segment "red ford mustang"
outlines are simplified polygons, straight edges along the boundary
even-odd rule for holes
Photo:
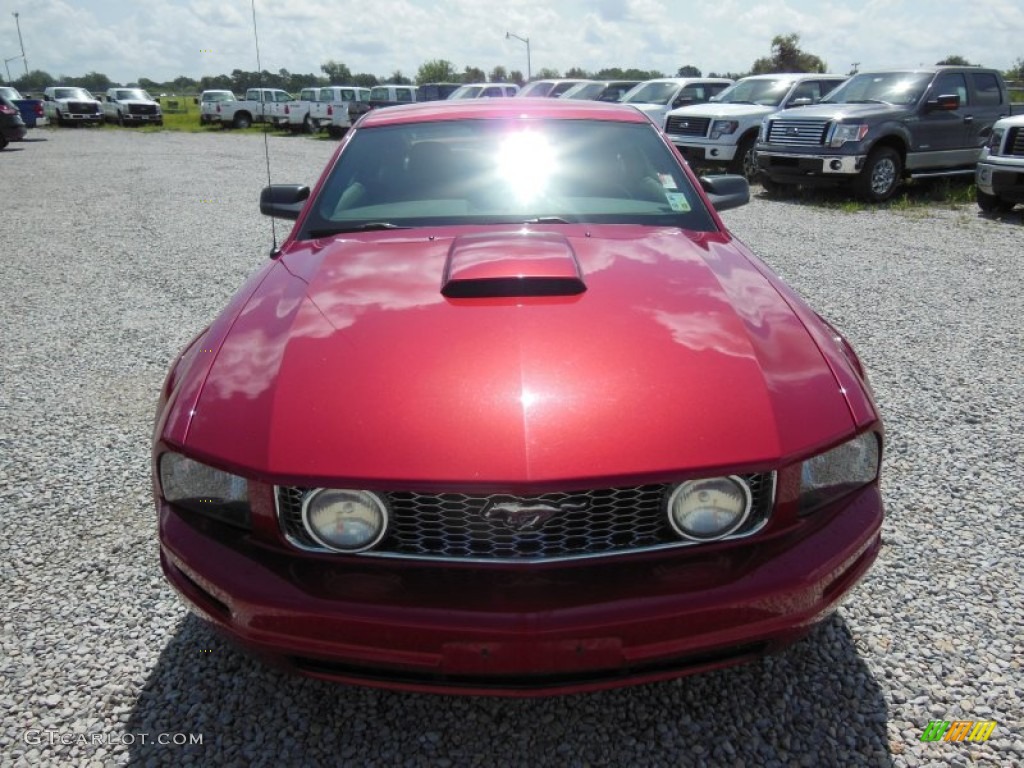
[[[314,189],[278,184],[263,190],[262,212],[297,220],[281,248],[174,362],[161,394],[152,453],[162,564],[166,577],[197,612],[240,644],[306,675],[399,689],[516,695],[564,693],[663,679],[746,660],[795,640],[824,617],[868,569],[880,549],[882,426],[859,361],[846,341],[727,231],[715,210],[748,202],[747,182],[735,176],[696,178],[649,119],[625,105],[516,99],[414,105],[370,112],[350,131]]]

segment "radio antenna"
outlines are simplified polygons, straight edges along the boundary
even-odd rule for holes
[[[267,185],[271,186],[271,171],[269,155],[269,145],[268,138],[265,94],[263,90],[262,71],[260,56],[256,17],[255,0],[251,0],[251,4],[257,64],[257,72],[260,107],[263,126],[263,133],[267,174]],[[278,256],[278,246],[276,238],[276,224],[273,217],[270,217],[272,233],[272,248],[270,254],[271,258]]]

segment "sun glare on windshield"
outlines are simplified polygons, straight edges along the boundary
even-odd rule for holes
[[[509,134],[502,141],[498,155],[498,171],[501,179],[506,183],[511,194],[517,203],[529,203],[539,198],[545,193],[549,180],[557,170],[557,156],[545,135],[530,131],[522,131]]]

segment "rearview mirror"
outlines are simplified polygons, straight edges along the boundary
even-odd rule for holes
[[[260,198],[260,211],[263,215],[294,220],[298,218],[310,194],[310,188],[304,185],[290,184],[267,185],[262,191]]]
[[[746,178],[741,175],[723,174],[719,175],[700,176],[701,185],[715,209],[721,211],[742,206],[750,202],[750,195],[749,184]]]

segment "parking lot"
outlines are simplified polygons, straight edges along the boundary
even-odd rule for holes
[[[271,220],[258,215],[258,192],[268,182],[262,135],[38,129],[0,155],[4,193],[0,356],[0,595],[6,608],[0,624],[0,767],[25,765],[680,766],[1024,765],[1024,522],[1024,327],[1022,209],[1002,217],[982,217],[974,205],[858,210],[754,195],[748,206],[723,214],[729,227],[853,342],[868,370],[888,430],[883,485],[888,515],[880,560],[835,616],[788,651],[750,664],[677,681],[563,698],[515,700],[414,695],[339,686],[284,675],[238,652],[187,612],[160,574],[150,481],[149,439],[157,393],[175,352],[209,321],[271,248]],[[272,135],[269,140],[272,181],[313,183],[337,143]],[[922,742],[920,736],[931,721],[997,721],[986,742]]]

